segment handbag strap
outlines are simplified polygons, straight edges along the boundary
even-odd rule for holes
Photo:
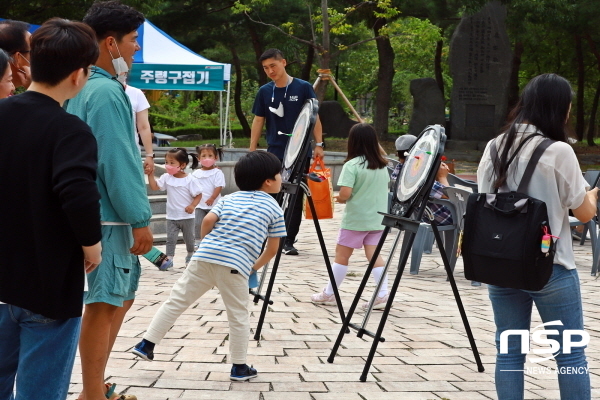
[[[323,170],[326,168],[325,165],[323,158],[319,157],[315,157],[313,162],[311,166],[311,170],[317,170],[317,167],[320,167],[321,170]]]

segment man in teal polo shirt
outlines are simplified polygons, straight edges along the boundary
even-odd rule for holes
[[[102,262],[96,270],[88,275],[89,288],[86,294],[80,341],[84,399],[113,398],[114,387],[108,389],[104,384],[104,371],[113,345],[126,313],[132,305],[138,285],[141,269],[137,256],[145,254],[151,249],[153,238],[148,226],[151,215],[139,151],[134,139],[135,134],[131,103],[123,87],[127,73],[131,67],[134,53],[140,49],[137,40],[137,30],[144,21],[143,15],[131,7],[112,1],[93,4],[82,21],[94,28],[101,52],[92,70],[92,76],[77,97],[68,102],[67,111],[78,116],[91,127],[98,144],[98,161],[97,182],[101,197],[102,243]]]

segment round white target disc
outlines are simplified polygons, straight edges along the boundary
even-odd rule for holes
[[[424,132],[415,143],[411,149],[402,168],[399,178],[396,195],[398,201],[405,202],[415,196],[428,177],[430,172],[439,148],[440,138],[440,130],[431,127]]]

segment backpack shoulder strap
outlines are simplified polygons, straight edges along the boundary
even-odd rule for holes
[[[535,133],[528,136],[523,140],[521,142],[510,158],[507,162],[505,167],[507,171],[509,166],[516,157],[527,142],[537,136],[543,136],[539,133]],[[498,150],[496,144],[496,140],[493,140],[490,147],[491,158],[494,165],[499,164],[499,159]],[[494,193],[498,192],[499,188],[497,188]],[[506,187],[506,183],[505,185],[502,187]]]
[[[522,178],[520,182],[518,187],[517,192],[521,193],[525,192],[531,179],[534,170],[539,160],[544,152],[554,141],[547,138],[538,145],[533,153],[531,158],[528,163]]]

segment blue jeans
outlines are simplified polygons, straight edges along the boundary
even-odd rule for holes
[[[497,395],[499,400],[522,400],[524,396],[524,366],[526,355],[521,353],[521,338],[518,334],[509,336],[507,354],[500,354],[500,334],[508,329],[530,330],[532,307],[534,302],[543,322],[560,320],[564,326],[550,326],[545,329],[559,330],[559,335],[547,335],[546,337],[557,341],[561,347],[559,353],[555,358],[559,371],[565,371],[564,367],[581,367],[575,374],[558,373],[561,400],[589,400],[591,396],[590,381],[584,347],[572,347],[570,354],[563,354],[563,331],[567,329],[572,330],[583,330],[583,316],[579,278],[576,270],[567,270],[563,266],[555,264],[550,280],[541,291],[529,291],[505,288],[489,285],[488,290],[493,309],[496,328],[496,345],[497,349],[495,377]],[[572,342],[577,342],[581,340],[580,334],[573,337]],[[545,358],[551,354],[541,354],[534,357]]]
[[[0,304],[0,400],[36,400],[41,399],[64,400],[67,396],[73,366],[78,342],[81,318],[74,318],[62,320],[53,320],[19,307],[6,304]],[[12,394],[16,376],[16,395]]]

